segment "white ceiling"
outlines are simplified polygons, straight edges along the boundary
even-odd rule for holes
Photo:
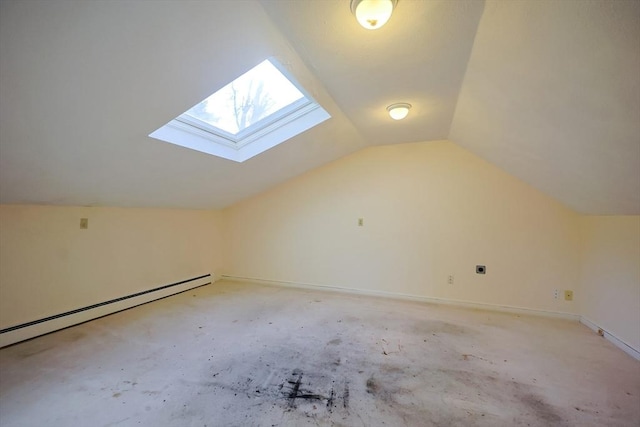
[[[450,139],[579,212],[591,214],[640,214],[640,2],[636,1],[507,1],[487,2],[468,66],[451,129]]]
[[[420,1],[400,0],[389,23],[375,32],[361,28],[350,13],[348,0],[264,1],[71,2],[2,0],[0,6],[0,203],[220,208],[260,192],[280,182],[367,146],[448,138],[576,210],[587,214],[640,214],[640,1]],[[147,135],[270,55],[278,58],[333,117],[315,128],[241,164],[151,139]],[[384,108],[392,102],[411,102],[415,107],[403,122],[391,121]]]

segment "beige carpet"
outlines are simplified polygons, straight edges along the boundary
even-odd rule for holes
[[[586,327],[574,322],[333,293],[220,282],[0,350],[0,423],[1,427],[28,426],[308,426],[640,426],[640,364]]]

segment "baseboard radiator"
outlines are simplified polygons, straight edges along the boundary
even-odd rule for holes
[[[111,314],[186,291],[198,287],[210,284],[214,281],[211,273],[169,284],[106,301],[39,319],[8,327],[0,330],[0,348],[9,345],[81,323]]]

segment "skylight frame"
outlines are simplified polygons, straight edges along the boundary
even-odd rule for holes
[[[252,142],[256,138],[249,138],[267,129],[271,129],[276,122],[281,122],[282,125],[289,121],[294,120],[297,116],[298,110],[307,111],[303,109],[315,102],[302,92],[303,96],[302,98],[266,117],[254,123],[235,135],[220,128],[214,126],[197,118],[184,113],[179,116],[174,120],[192,128],[194,128],[206,134],[210,134],[216,137],[223,138],[225,143],[231,143],[233,147],[240,148],[245,145]]]
[[[156,131],[152,132],[149,136],[167,142],[239,162],[242,162],[318,125],[331,117],[329,113],[322,108],[302,85],[274,58],[266,58],[302,95],[301,98],[250,125],[235,135],[188,114],[189,109]],[[256,67],[264,62],[262,60]]]

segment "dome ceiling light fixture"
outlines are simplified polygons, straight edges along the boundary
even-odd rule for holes
[[[388,106],[387,110],[391,118],[395,120],[401,120],[405,118],[408,114],[412,106],[408,103],[395,103]]]
[[[364,28],[372,30],[382,27],[390,18],[394,9],[397,4],[397,0],[351,0],[351,12],[355,15],[357,20]]]

